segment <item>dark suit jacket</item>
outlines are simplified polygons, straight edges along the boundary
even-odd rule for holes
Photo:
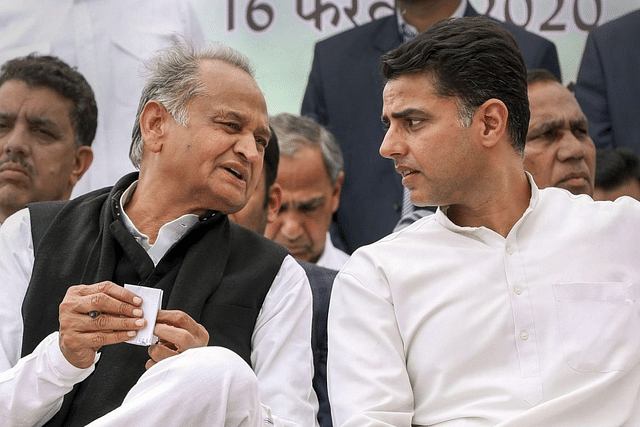
[[[396,16],[392,15],[335,35],[316,44],[311,72],[301,108],[301,113],[312,117],[329,128],[333,132],[342,148],[345,162],[345,179],[335,225],[332,229],[332,236],[335,244],[350,253],[358,247],[372,242],[390,233],[400,218],[402,197],[401,177],[395,172],[392,160],[382,158],[378,151],[384,136],[384,130],[381,123],[383,81],[379,71],[379,61],[382,54],[400,45],[401,39],[397,24]],[[527,68],[547,68],[560,78],[560,69],[555,45],[548,40],[510,24],[500,23],[514,35],[522,50]],[[471,16],[479,14],[469,5],[464,15]]]
[[[320,427],[332,427],[332,423],[330,405],[328,397],[326,371],[328,343],[327,336],[327,321],[330,297],[332,287],[337,271],[321,267],[305,261],[298,261],[305,271],[310,283],[313,299],[313,316],[312,345],[315,373],[314,371],[313,386],[318,398],[319,404],[318,419]]]
[[[640,152],[640,58],[640,9],[607,23],[595,29],[588,35],[586,45],[578,75],[574,94],[589,122],[590,135],[598,148],[614,148],[620,146],[628,146]]]

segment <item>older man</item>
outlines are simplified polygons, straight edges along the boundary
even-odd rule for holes
[[[286,247],[296,259],[307,261],[329,269],[339,270],[348,259],[348,255],[334,246],[329,233],[332,217],[339,207],[342,184],[344,180],[343,160],[340,148],[332,134],[325,128],[310,118],[283,113],[272,118],[270,122],[278,137],[281,158],[279,164],[276,182],[282,189],[282,204],[275,220],[267,225],[265,236]]]
[[[311,386],[313,371],[310,345],[311,295],[304,271],[281,247],[228,221],[227,214],[241,210],[256,188],[270,134],[266,103],[245,57],[223,45],[199,52],[185,45],[177,45],[154,58],[141,100],[131,146],[131,159],[141,172],[123,177],[113,188],[97,191],[68,202],[36,204],[11,216],[0,231],[0,345],[0,370],[5,370],[0,385],[0,415],[11,424],[78,426],[133,425],[199,426],[204,425],[314,425],[316,399]],[[164,291],[154,331],[159,341],[148,348],[127,343],[146,325],[149,314],[141,311],[142,298],[125,287],[129,283]]]
[[[531,174],[539,188],[545,188],[551,186],[563,188],[575,194],[587,194],[593,197],[596,166],[596,148],[589,135],[587,119],[572,93],[562,85],[553,74],[543,69],[529,70],[527,77],[529,102],[531,114],[525,147],[524,167]]]
[[[30,202],[69,199],[74,186],[91,165],[93,158],[91,146],[97,128],[97,108],[92,89],[81,74],[56,57],[50,56],[29,55],[5,62],[0,71],[0,223]]]
[[[553,187],[540,190],[522,166],[529,118],[526,71],[518,46],[510,34],[485,18],[461,18],[439,22],[414,40],[384,55],[382,69],[386,80],[382,118],[388,129],[379,153],[392,159],[415,204],[439,206],[436,213],[355,252],[335,280],[329,313],[328,381],[334,425],[360,427],[391,425],[398,427],[421,426],[636,426],[640,421],[640,301],[640,267],[636,259],[640,248],[640,204],[629,198],[603,203]]]

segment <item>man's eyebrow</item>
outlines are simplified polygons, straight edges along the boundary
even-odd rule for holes
[[[581,117],[581,118],[569,121],[572,128],[588,128],[588,121],[586,117]]]
[[[50,119],[44,118],[40,116],[27,116],[26,118],[28,123],[31,125],[35,125],[49,128],[53,128],[58,129],[58,124]]]
[[[0,112],[0,120],[15,120],[16,116],[15,114],[9,113]]]
[[[564,123],[562,120],[547,120],[533,127],[527,134],[531,134],[538,135],[543,134],[551,130],[561,128]]]
[[[291,206],[295,209],[314,207],[324,202],[326,197],[320,196],[311,199],[300,201],[294,201],[291,203],[282,203],[282,208],[287,208]]]
[[[391,118],[401,119],[406,117],[419,115],[420,116],[425,116],[429,114],[424,111],[416,108],[409,108],[396,112],[391,113]],[[386,124],[389,122],[388,117],[385,113],[381,117],[381,121]]]
[[[423,110],[415,108],[407,108],[407,109],[399,111],[400,112],[394,112],[390,115],[394,118],[400,119],[411,116],[419,115],[423,116],[428,114],[423,111]]]
[[[296,204],[298,208],[303,207],[312,207],[324,202],[325,198],[324,196],[320,196],[311,199],[302,201],[297,203]]]

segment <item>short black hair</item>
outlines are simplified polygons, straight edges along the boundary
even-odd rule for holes
[[[631,147],[618,147],[614,149],[598,149],[596,152],[596,163],[595,186],[604,190],[612,190],[624,184],[630,180],[635,179],[640,182],[640,156]]]
[[[524,60],[514,37],[497,23],[485,17],[474,17],[452,18],[436,23],[414,39],[387,53],[382,58],[381,71],[385,80],[392,80],[407,75],[423,73],[430,78],[438,96],[455,99],[458,104],[459,117],[464,124],[470,124],[472,116],[482,104],[492,98],[501,100],[506,106],[509,112],[507,127],[512,144],[518,153],[523,154],[530,116]]]
[[[270,126],[271,136],[265,149],[263,166],[265,174],[265,189],[266,193],[265,198],[265,208],[268,208],[269,198],[269,194],[270,188],[276,181],[279,162],[279,150],[278,141],[275,130]]]
[[[70,121],[74,128],[76,146],[91,145],[95,136],[97,125],[97,107],[93,91],[87,81],[79,72],[57,57],[32,53],[26,56],[13,59],[4,63],[0,69],[0,86],[10,80],[17,80],[25,82],[29,87],[44,86],[54,90],[72,102],[72,106],[69,112]]]
[[[535,83],[548,82],[553,82],[561,84],[560,80],[552,73],[545,69],[531,69],[527,71],[527,83],[529,86]]]

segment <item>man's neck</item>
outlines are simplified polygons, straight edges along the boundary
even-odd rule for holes
[[[161,227],[166,224],[188,213],[199,213],[193,212],[186,212],[184,206],[179,206],[174,203],[169,202],[165,195],[180,190],[169,190],[166,188],[158,188],[152,185],[148,185],[141,174],[140,179],[133,190],[133,194],[127,196],[122,207],[137,230],[149,238],[149,242],[152,246],[157,238]]]
[[[437,22],[448,18],[452,16],[460,4],[460,0],[428,0],[419,2],[417,1],[398,0],[398,8],[402,14],[406,22],[414,27],[420,32],[422,32]]]
[[[448,218],[457,225],[464,227],[485,227],[492,230],[506,238],[513,227],[522,216],[529,206],[531,198],[531,186],[523,169],[519,175],[504,178],[503,182],[496,182],[489,194],[481,195],[483,200],[474,204],[449,206],[447,213]]]

